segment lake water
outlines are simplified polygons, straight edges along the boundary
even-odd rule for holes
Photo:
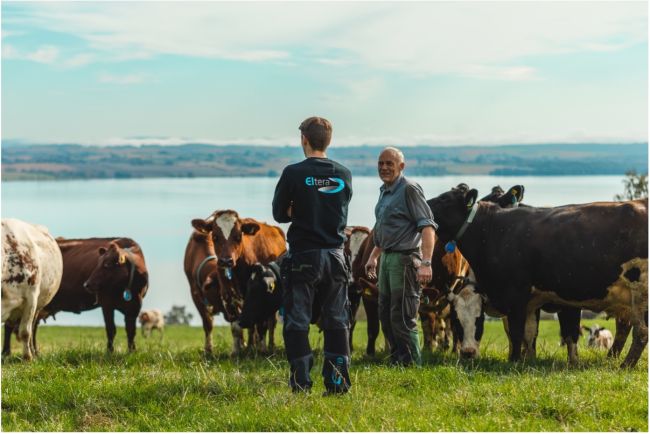
[[[165,312],[174,304],[183,305],[194,315],[192,323],[198,325],[200,321],[189,294],[189,287],[183,271],[183,254],[192,229],[190,222],[193,218],[205,218],[218,209],[236,209],[240,215],[272,223],[271,203],[277,178],[204,178],[182,179],[164,178],[165,179],[52,181],[36,182],[2,182],[1,192],[2,218],[11,217],[47,226],[53,235],[74,238],[126,236],[135,239],[143,249],[150,276],[150,287],[144,302],[144,308],[158,308]],[[623,191],[622,176],[544,177],[445,176],[441,177],[412,177],[423,187],[427,199],[436,196],[463,181],[479,191],[479,198],[487,194],[496,184],[506,189],[515,184],[525,185],[525,203],[535,206],[553,206],[585,202],[613,200],[614,195]],[[373,226],[374,222],[374,206],[378,198],[380,180],[374,177],[356,177],[353,181],[354,193],[349,212],[349,225]],[[103,325],[101,311],[97,309],[83,314],[60,313],[54,323],[62,325]],[[116,323],[123,324],[122,314],[116,314]],[[282,228],[286,231],[289,226],[283,223]]]

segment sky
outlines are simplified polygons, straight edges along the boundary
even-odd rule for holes
[[[187,142],[283,145],[299,143],[298,124],[310,115],[327,117],[334,125],[334,144],[450,145],[567,142],[648,142],[648,2],[332,2],[303,3],[299,2],[62,2],[30,3],[2,1],[1,140],[33,143],[138,144],[147,143],[178,144]]]

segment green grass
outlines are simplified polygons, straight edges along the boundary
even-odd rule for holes
[[[507,342],[500,322],[487,322],[480,361],[461,363],[453,354],[425,354],[423,368],[396,368],[385,365],[382,352],[374,359],[365,358],[365,324],[358,325],[351,373],[354,389],[344,397],[322,397],[323,387],[320,376],[321,352],[317,350],[316,365],[312,373],[316,384],[312,394],[291,395],[287,386],[288,365],[281,350],[270,356],[230,358],[230,331],[222,326],[215,329],[215,357],[207,359],[202,355],[203,333],[201,328],[168,327],[162,342],[156,336],[147,340],[137,337],[138,352],[127,354],[123,327],[116,337],[116,354],[106,355],[104,328],[41,326],[39,333],[42,357],[32,363],[23,363],[16,355],[4,361],[2,368],[2,429],[6,431],[215,431],[507,431],[648,431],[648,373],[647,350],[635,370],[618,370],[619,361],[606,359],[604,352],[587,349],[580,340],[580,366],[568,368],[565,347],[560,347],[557,321],[541,321],[537,361],[514,365],[507,362]],[[322,335],[313,329],[311,336],[313,348],[322,348]],[[613,320],[596,320],[614,331]],[[14,344],[12,350],[19,355],[22,347]]]

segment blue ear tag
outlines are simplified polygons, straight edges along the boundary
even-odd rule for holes
[[[225,269],[225,274],[228,280],[231,280],[232,278],[232,271],[229,267]]]
[[[203,301],[204,305],[207,305],[205,306],[209,305],[209,301],[208,301],[207,297],[204,297]]]
[[[132,298],[132,294],[131,291],[127,289],[123,293],[123,299],[128,302],[129,300],[130,302]]]
[[[282,317],[284,317],[284,307],[282,307],[284,306],[280,307],[279,311],[279,315]]]
[[[456,248],[456,244],[455,241],[449,241],[445,246],[445,251],[448,253],[452,253],[454,252]]]

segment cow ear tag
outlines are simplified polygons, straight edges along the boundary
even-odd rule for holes
[[[225,274],[228,280],[231,280],[232,278],[232,271],[229,267],[225,269]]]
[[[272,293],[274,292],[276,284],[275,286],[275,282],[274,282],[272,283],[271,283],[269,292]]]
[[[126,262],[126,258],[125,255],[120,255],[119,258],[118,263],[121,265],[125,263]]]
[[[128,302],[132,300],[132,295],[131,291],[127,289],[123,293],[123,299]]]
[[[445,251],[448,253],[452,253],[454,252],[456,248],[456,244],[453,240],[446,243],[445,247]]]

